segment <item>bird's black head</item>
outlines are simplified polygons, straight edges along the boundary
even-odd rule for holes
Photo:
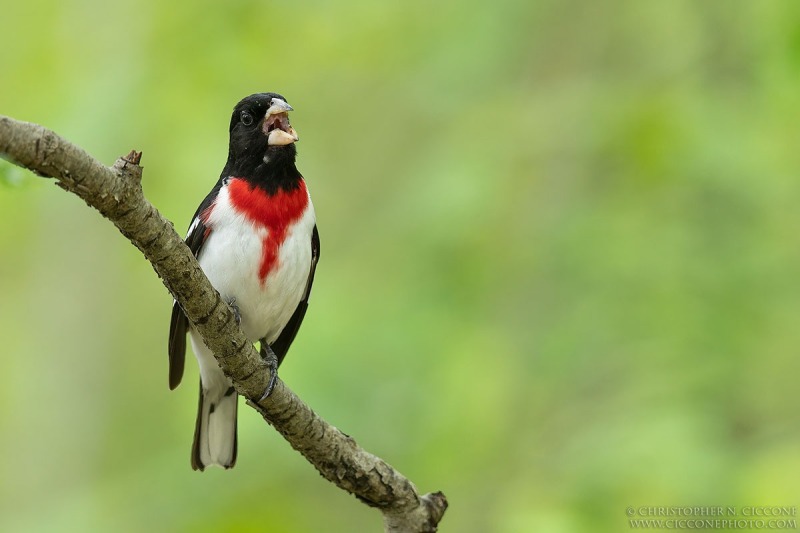
[[[292,110],[283,96],[275,93],[257,93],[244,98],[235,106],[230,123],[230,139],[228,160],[222,176],[236,176],[256,181],[282,179],[289,176],[299,175],[294,164],[296,153],[295,143],[299,138],[288,120],[288,112]]]

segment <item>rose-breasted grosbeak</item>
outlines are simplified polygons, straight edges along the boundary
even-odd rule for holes
[[[248,339],[253,342],[260,341],[260,352],[272,368],[273,379],[304,318],[320,249],[313,206],[304,180],[295,165],[297,135],[289,122],[287,113],[292,110],[283,97],[273,92],[247,96],[235,106],[231,120],[228,158],[219,180],[194,214],[186,241],[211,283],[233,308]],[[192,468],[202,470],[211,464],[230,469],[235,464],[237,449],[237,394],[197,332],[191,326],[177,302],[173,306],[169,337],[169,385],[172,390],[180,383],[183,374],[187,329],[200,369],[200,396],[192,454]],[[274,378],[264,395],[272,389]]]

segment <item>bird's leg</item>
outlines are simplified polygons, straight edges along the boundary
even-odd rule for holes
[[[266,339],[260,339],[260,354],[262,358],[268,365],[270,372],[270,377],[269,382],[264,392],[258,400],[260,402],[269,396],[275,385],[277,378],[278,362],[277,357]]]
[[[234,312],[237,324],[237,325],[241,326],[241,316],[239,308],[236,304],[236,299],[232,297],[229,301],[228,299],[228,304]]]

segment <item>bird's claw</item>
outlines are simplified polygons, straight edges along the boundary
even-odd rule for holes
[[[239,308],[236,304],[236,300],[235,298],[231,298],[228,302],[229,307],[230,306],[234,313],[237,324],[237,325],[241,325],[241,314]]]
[[[271,393],[277,381],[277,376],[278,364],[277,357],[272,349],[267,342],[262,340],[261,345],[260,354],[269,367],[270,375],[269,381],[265,390],[257,402],[260,402],[267,398]]]

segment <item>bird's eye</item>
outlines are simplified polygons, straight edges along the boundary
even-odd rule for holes
[[[252,125],[253,121],[253,117],[252,116],[249,112],[245,111],[244,110],[241,114],[241,121],[243,125],[248,126]]]

